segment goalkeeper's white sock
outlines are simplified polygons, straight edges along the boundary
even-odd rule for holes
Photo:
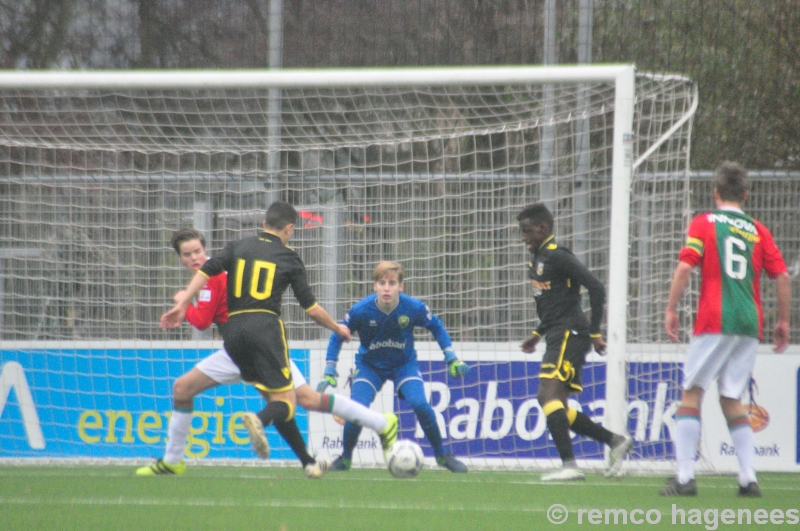
[[[697,454],[697,449],[701,434],[700,412],[697,408],[680,407],[676,413],[675,444],[676,459],[678,466],[678,480],[682,485],[695,478],[695,472],[694,467]]]
[[[755,461],[755,452],[753,431],[748,416],[742,416],[728,421],[728,426],[739,464],[739,484],[745,487],[752,482],[756,482]]]
[[[193,416],[193,412],[189,412],[173,410],[169,423],[168,432],[168,437],[164,459],[167,464],[176,464],[180,462],[184,459],[184,454],[191,426]]]
[[[333,404],[332,405],[331,413],[339,417],[358,425],[366,427],[376,432],[383,430],[387,425],[387,420],[384,416],[345,396],[337,394],[331,396]]]

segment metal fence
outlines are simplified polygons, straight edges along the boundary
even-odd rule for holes
[[[0,182],[0,339],[187,339],[193,336],[188,326],[165,334],[157,328],[158,316],[169,306],[173,293],[189,280],[168,244],[171,231],[163,227],[197,226],[207,234],[211,254],[232,239],[254,234],[263,214],[264,193],[234,178],[153,180],[115,178],[74,181],[54,178],[27,183]],[[396,175],[379,177],[331,177],[326,184],[316,175],[314,187],[302,186],[301,179],[282,190],[279,197],[299,206],[303,216],[293,243],[303,258],[320,302],[338,318],[350,305],[371,292],[371,270],[379,260],[398,259],[407,267],[407,292],[424,299],[446,324],[457,341],[515,341],[527,336],[536,319],[525,266],[529,257],[519,239],[515,218],[520,206],[541,195],[537,176],[430,176]],[[771,229],[795,277],[800,269],[800,172],[752,172],[746,211]],[[664,342],[661,320],[668,285],[643,289],[645,278],[668,279],[678,256],[652,256],[645,272],[638,264],[631,264],[631,294],[637,298],[629,316],[629,342]],[[558,209],[556,233],[562,245],[588,249],[580,256],[605,282],[608,259],[607,216],[595,214],[584,227],[576,227],[568,204]],[[690,181],[692,211],[674,223],[683,224],[690,214],[713,208],[713,178],[709,172],[692,173]],[[285,318],[292,339],[318,339],[321,333],[294,304],[285,304]],[[608,212],[610,201],[606,178],[596,177],[590,194],[594,213]],[[769,331],[775,316],[774,284],[764,281],[764,309]],[[795,297],[792,328],[798,328],[800,304]],[[603,245],[584,245],[588,241],[603,241]],[[321,203],[321,190],[331,197]]]

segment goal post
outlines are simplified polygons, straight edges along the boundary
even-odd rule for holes
[[[396,259],[407,269],[406,292],[423,300],[440,316],[473,372],[463,382],[450,379],[425,330],[418,334],[423,371],[446,446],[475,466],[518,468],[552,466],[555,457],[534,393],[541,354],[521,355],[518,346],[537,321],[525,271],[528,255],[516,232],[516,214],[528,203],[545,200],[555,213],[557,241],[571,249],[607,286],[607,359],[589,356],[584,394],[574,404],[612,429],[636,434],[635,458],[646,468],[670,459],[668,407],[676,392],[677,363],[659,324],[688,211],[688,149],[698,90],[688,78],[637,73],[632,65],[249,71],[0,72],[0,337],[3,341],[0,392],[0,447],[11,458],[139,459],[160,453],[171,406],[171,382],[221,342],[183,327],[175,331],[160,332],[157,318],[189,279],[168,244],[172,231],[191,225],[205,233],[211,255],[228,241],[254,234],[268,203],[279,198],[297,206],[302,216],[294,240],[320,303],[336,318],[371,290],[371,270],[380,259]],[[196,429],[186,455],[205,461],[252,459],[236,413],[261,406],[258,396],[240,386],[222,386],[196,400]],[[326,337],[287,296],[283,314],[291,346],[313,387],[322,373]],[[303,428],[316,451],[335,453],[342,427],[318,414],[303,416]],[[411,413],[386,389],[374,407],[400,411],[403,436],[417,439],[430,457],[430,450]],[[576,452],[586,466],[602,466],[603,448],[581,441]],[[30,445],[31,406],[37,413],[43,436]],[[365,434],[361,463],[380,463]],[[23,387],[31,390],[23,408],[17,396]],[[342,362],[339,373],[349,373],[353,362]],[[350,393],[345,377],[338,392]]]
[[[613,432],[624,433],[627,422],[627,395],[625,388],[627,377],[626,363],[627,357],[628,285],[630,194],[633,148],[633,129],[635,90],[633,69],[628,69],[616,81],[612,164],[611,209],[607,311],[607,345],[606,398],[605,425]]]

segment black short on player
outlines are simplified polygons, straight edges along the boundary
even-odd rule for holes
[[[547,334],[548,338],[545,351],[540,369],[540,378],[558,379],[567,384],[572,392],[579,393],[583,390],[581,380],[581,374],[587,352],[592,348],[592,342],[588,333],[579,334],[569,329],[562,329],[558,330],[549,330]]]
[[[225,331],[225,348],[242,373],[242,381],[253,384],[267,392],[280,392],[294,388],[291,374],[287,341],[282,321],[276,316],[265,313],[245,313],[234,319],[230,319]]]

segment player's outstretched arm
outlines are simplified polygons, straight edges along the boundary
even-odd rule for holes
[[[329,386],[337,387],[338,381],[337,382],[338,374],[336,367],[342,345],[345,341],[342,335],[334,332],[330,337],[326,353],[326,368],[325,368],[322,381],[317,386],[316,391],[322,394]],[[349,326],[340,323],[340,326],[345,326],[349,331]]]
[[[532,335],[525,340],[520,346],[522,351],[529,354],[534,352],[538,343],[540,342],[541,336],[537,331],[533,331]]]
[[[168,311],[163,314],[160,319],[160,328],[163,330],[172,329],[178,327],[184,319],[186,311],[186,308],[179,305],[176,305]]]
[[[694,267],[686,262],[681,261],[676,268],[674,273],[668,301],[665,313],[665,319],[664,324],[667,335],[674,342],[680,342],[679,335],[679,318],[676,310],[681,297],[689,282],[691,271]]]
[[[601,281],[582,263],[572,253],[559,253],[553,256],[558,260],[552,264],[553,266],[563,270],[569,279],[572,285],[580,285],[585,287],[588,292],[591,312],[590,325],[590,331],[593,335],[599,333],[604,314],[604,307],[606,299],[605,288]]]
[[[602,356],[606,356],[606,343],[603,339],[601,334],[592,334],[591,337],[594,349],[596,353]]]
[[[330,316],[324,308],[317,304],[306,310],[307,315],[318,324],[334,332],[343,338],[344,341],[350,341],[351,337],[350,329],[345,325],[335,322]]]
[[[776,292],[778,304],[778,317],[773,334],[773,338],[775,345],[774,352],[779,353],[785,351],[788,346],[790,337],[789,328],[789,324],[791,301],[791,278],[787,271],[776,277]]]
[[[189,304],[194,296],[200,291],[209,278],[203,272],[198,271],[190,282],[185,290],[176,294],[176,305],[171,309],[162,315],[160,321],[160,328],[163,330],[174,328],[180,325],[184,318]]]
[[[424,313],[421,321],[416,324],[423,326],[431,332],[442,350],[444,354],[446,364],[450,375],[454,378],[465,376],[469,373],[470,367],[458,358],[452,346],[452,341],[444,325],[440,319],[430,311],[426,304],[424,307]]]

